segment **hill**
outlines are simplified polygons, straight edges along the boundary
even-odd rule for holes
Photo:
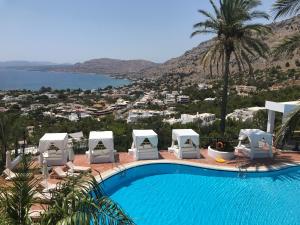
[[[186,77],[185,79],[190,81],[193,80],[198,80],[207,77],[209,71],[205,71],[201,63],[201,53],[203,53],[207,47],[213,40],[210,40],[205,42],[201,43],[196,47],[186,52],[181,56],[169,60],[162,64],[155,67],[147,68],[141,71],[140,72],[140,76],[154,78],[165,76],[180,75]],[[274,47],[278,42],[280,40],[289,35],[292,35],[300,31],[300,16],[299,16],[286,20],[277,23],[273,23],[269,25],[272,29],[273,33],[264,37],[264,41],[271,47]],[[252,59],[253,68],[256,70],[261,70],[275,66],[279,66],[283,70],[291,69],[296,68],[300,66],[300,61],[298,60],[300,55],[300,51],[297,51],[292,57],[288,58],[278,58],[276,59],[271,57],[267,60],[259,58],[255,59]],[[233,70],[238,69],[233,66]]]
[[[73,65],[67,66],[59,66],[51,67],[51,70],[54,71],[74,72],[83,73],[90,73],[105,74],[117,76],[124,76],[130,74],[135,74],[142,70],[147,69],[147,68],[157,66],[158,64],[150,61],[142,60],[122,60],[106,58],[102,58],[98,59],[94,59],[86,61],[82,63],[77,63]]]
[[[176,58],[171,59],[161,64],[156,63],[144,60],[121,60],[105,58],[98,59],[94,59],[81,63],[77,63],[73,65],[65,65],[49,67],[49,70],[69,72],[96,73],[133,78],[142,78],[157,79],[162,77],[167,78],[175,75],[177,76],[184,77],[184,81],[191,82],[206,79],[208,74],[208,69],[205,70],[201,64],[201,55],[213,40],[213,39],[201,43],[193,49],[187,51],[182,55]],[[275,46],[281,40],[285,37],[300,32],[300,15],[292,18],[275,23],[269,24],[273,33],[262,38],[271,48]],[[299,58],[300,54],[300,49],[290,58],[283,57],[274,59],[270,56],[267,60],[260,58],[256,58],[252,59],[252,63],[254,70],[263,70],[274,67],[280,67],[283,71],[286,70],[300,67],[300,62]],[[236,72],[237,66],[233,64],[231,70]],[[220,74],[215,74],[216,76],[220,76]]]
[[[34,67],[56,65],[56,64],[51,62],[35,61],[16,60],[15,60],[13,61],[1,61],[0,63],[0,67],[4,67],[6,68],[11,67],[9,68],[16,67]]]

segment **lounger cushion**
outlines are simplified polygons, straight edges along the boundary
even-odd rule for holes
[[[94,156],[98,156],[110,154],[112,151],[112,150],[105,149],[103,150],[98,150],[92,151],[92,155]]]

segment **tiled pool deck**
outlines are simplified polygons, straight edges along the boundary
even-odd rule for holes
[[[247,171],[264,171],[268,170],[277,169],[290,165],[299,164],[300,162],[300,153],[275,152],[273,159],[256,159],[252,161],[248,158],[238,156],[234,159],[223,163],[219,163],[214,160],[207,155],[207,149],[201,151],[201,159],[184,159],[180,160],[175,157],[173,153],[169,153],[168,151],[159,151],[160,159],[148,161],[146,160],[136,162],[131,155],[126,152],[120,152],[116,154],[116,163],[89,164],[85,155],[76,155],[74,162],[75,165],[86,166],[91,166],[94,175],[98,175],[98,171],[99,173],[104,174],[109,171],[114,169],[114,167],[124,167],[138,165],[146,163],[155,162],[171,162],[198,165],[202,167],[210,168],[215,169],[234,170],[238,170],[237,166],[242,166],[243,168],[247,168]]]
[[[100,172],[103,178],[110,174],[115,173],[119,170],[115,168],[123,168],[130,167],[143,164],[152,163],[175,163],[188,164],[196,166],[214,169],[227,170],[237,171],[239,166],[243,168],[248,170],[246,171],[263,171],[280,169],[280,168],[292,165],[300,164],[300,153],[294,152],[276,152],[273,159],[256,159],[251,161],[249,158],[238,156],[234,159],[223,163],[219,163],[214,160],[207,155],[207,149],[201,149],[201,159],[177,159],[174,154],[167,151],[159,151],[159,160],[147,160],[135,161],[132,156],[125,152],[120,152],[116,153],[116,163],[111,163],[89,164],[86,155],[75,155],[74,164],[78,166],[88,166],[92,168],[92,174],[98,177]],[[56,183],[59,181],[52,176],[50,176],[49,181],[51,183]],[[0,185],[6,185],[9,183],[2,178],[0,178]]]

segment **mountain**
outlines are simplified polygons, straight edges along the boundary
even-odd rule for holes
[[[28,67],[43,66],[56,65],[56,64],[51,62],[35,61],[26,61],[20,60],[17,60],[13,61],[4,61],[0,62],[0,67]]]
[[[59,65],[50,67],[47,69],[54,71],[90,73],[95,73],[126,77],[131,78],[147,78],[156,79],[161,77],[174,76],[174,75],[184,77],[184,80],[188,82],[201,80],[207,78],[208,72],[207,67],[205,70],[201,64],[201,55],[214,40],[212,39],[201,43],[192,49],[187,51],[182,55],[176,58],[171,59],[161,64],[156,63],[144,60],[121,60],[105,58],[98,59],[94,59],[81,63],[77,63],[73,65]],[[300,32],[300,15],[292,18],[275,23],[269,24],[273,32],[270,34],[263,37],[263,40],[272,48],[283,38]],[[297,50],[292,57],[280,57],[275,59],[270,56],[267,60],[260,58],[255,58],[251,59],[254,70],[263,70],[274,66],[278,66],[285,70],[300,67],[300,50]],[[237,66],[234,62],[231,67],[232,72],[237,71]],[[214,68],[213,66],[213,71],[217,71]]]
[[[207,77],[208,73],[208,69],[204,70],[203,66],[201,64],[201,55],[213,40],[212,39],[198,45],[198,46],[186,52],[182,55],[176,58],[171,59],[162,64],[152,67],[141,70],[139,74],[143,77],[147,77],[156,78],[164,76],[180,75],[186,77],[185,79],[190,81],[193,80],[198,80]],[[272,29],[273,33],[264,37],[263,39],[271,48],[275,46],[278,42],[288,35],[292,35],[300,32],[300,16],[297,16],[290,19],[284,20],[280,22],[269,24]],[[269,68],[275,66],[280,66],[284,70],[300,67],[299,55],[300,57],[300,50],[297,50],[292,57],[288,58],[284,57],[280,57],[276,59],[271,57],[267,60],[260,58],[252,59],[252,65],[255,70],[260,69],[264,69]],[[237,67],[233,65],[231,69],[236,71]]]
[[[73,72],[84,73],[92,73],[105,74],[119,76],[124,76],[130,74],[135,74],[142,70],[152,67],[157,66],[158,64],[150,61],[142,60],[122,60],[106,58],[101,58],[99,59],[94,59],[81,63],[77,63],[73,65],[67,66],[59,66],[51,67],[52,72],[53,71]]]

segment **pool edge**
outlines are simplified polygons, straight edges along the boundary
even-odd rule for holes
[[[101,176],[96,174],[95,178],[99,183],[125,170],[136,167],[145,165],[158,164],[174,164],[191,166],[201,168],[214,170],[225,171],[234,172],[238,172],[239,170],[238,168],[218,165],[209,165],[204,163],[192,162],[180,160],[167,160],[164,159],[160,160],[146,160],[131,162],[114,168],[107,171],[103,172]],[[266,172],[277,171],[288,168],[293,167],[300,166],[300,162],[295,161],[297,162],[291,163],[284,163],[280,165],[277,165],[268,167],[264,166],[256,167],[248,167],[247,170],[248,173],[255,172]]]

